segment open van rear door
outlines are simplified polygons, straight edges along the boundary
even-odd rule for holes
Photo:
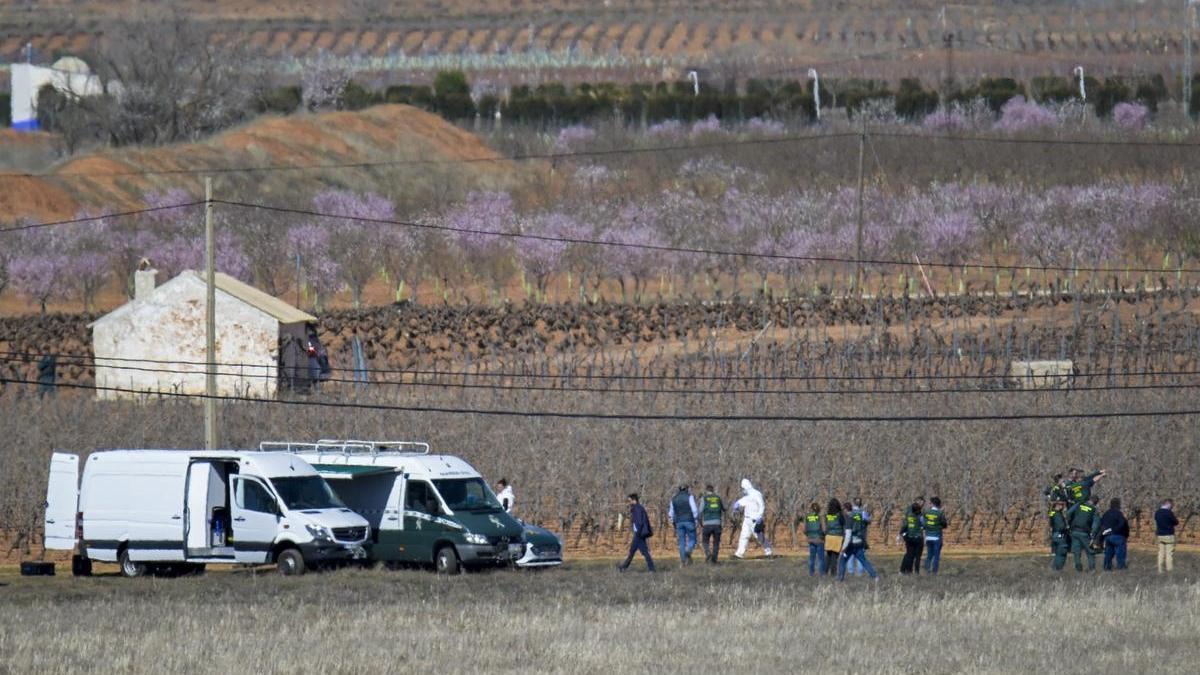
[[[50,550],[73,550],[77,544],[76,533],[79,492],[79,455],[55,452],[51,459],[45,509],[44,534],[44,548]]]

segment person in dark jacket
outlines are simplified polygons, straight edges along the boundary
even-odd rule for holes
[[[41,398],[48,395],[53,398],[56,392],[57,370],[57,360],[55,355],[51,354],[47,354],[42,356],[37,365],[38,396]]]
[[[1117,571],[1126,569],[1127,542],[1130,531],[1129,524],[1121,509],[1121,503],[1120,499],[1115,498],[1110,500],[1109,509],[1102,516],[1100,522],[1100,534],[1103,538],[1104,548],[1103,569],[1111,571],[1113,567],[1113,562],[1115,557]]]
[[[646,560],[648,571],[655,572],[655,566],[650,553],[647,540],[654,534],[646,509],[639,502],[639,496],[636,492],[628,495],[627,502],[630,508],[630,518],[632,533],[632,537],[628,554],[626,560],[618,567],[622,572],[629,567],[635,554],[640,552]]]
[[[1154,515],[1156,531],[1156,539],[1158,547],[1157,570],[1160,574],[1164,572],[1170,573],[1173,568],[1173,555],[1176,543],[1176,527],[1179,521],[1173,511],[1173,500],[1165,499]]]
[[[923,502],[914,501],[907,512],[902,515],[901,530],[897,536],[897,540],[902,540],[905,546],[905,551],[900,570],[902,574],[920,574],[921,561],[924,545],[924,535],[922,526],[923,518]]]

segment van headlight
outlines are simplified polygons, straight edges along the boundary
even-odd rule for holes
[[[315,539],[332,539],[332,535],[330,530],[327,527],[316,525],[307,524],[305,527],[309,534]]]
[[[466,533],[464,537],[467,543],[478,545],[487,545],[489,542],[485,535],[473,533]]]

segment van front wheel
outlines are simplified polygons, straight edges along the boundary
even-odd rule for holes
[[[145,575],[146,568],[144,564],[130,560],[128,548],[121,550],[119,558],[119,563],[121,574],[127,578],[135,578]]]
[[[300,551],[294,548],[286,548],[278,554],[276,559],[277,569],[280,574],[286,576],[298,576],[303,574],[306,570],[306,564]]]
[[[459,573],[461,568],[460,560],[453,546],[446,545],[439,549],[435,556],[435,566],[437,573],[441,574],[454,575]]]

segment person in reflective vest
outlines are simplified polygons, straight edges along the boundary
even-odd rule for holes
[[[856,511],[850,503],[843,504],[843,522],[849,523],[844,539],[844,544],[841,553],[838,574],[839,581],[844,581],[846,573],[850,560],[857,560],[862,567],[873,580],[877,578],[876,571],[866,557],[866,535],[869,522],[861,511]]]
[[[701,497],[701,507],[700,518],[702,529],[702,542],[705,553],[706,561],[711,564],[716,564],[718,560],[719,549],[722,531],[723,519],[726,509],[722,499],[716,492],[712,485],[705,485],[705,492]]]
[[[1083,571],[1081,553],[1086,553],[1089,571],[1095,571],[1096,564],[1095,553],[1091,547],[1091,542],[1099,532],[1100,518],[1096,508],[1090,503],[1084,502],[1075,504],[1067,510],[1066,517],[1070,531],[1070,549],[1073,557],[1075,569],[1079,572]]]
[[[836,574],[840,552],[843,547],[843,537],[845,533],[845,524],[842,517],[842,504],[835,498],[831,498],[827,504],[824,524],[826,536],[825,545],[826,557],[825,572],[832,576]]]
[[[1088,502],[1091,497],[1092,488],[1107,475],[1107,470],[1100,470],[1084,476],[1079,468],[1072,468],[1069,472],[1069,479],[1065,486],[1068,496],[1072,503],[1077,504]]]
[[[809,556],[808,563],[808,570],[810,577],[819,574],[824,575],[826,571],[826,551],[824,543],[825,532],[822,522],[819,503],[811,502],[809,512],[805,515],[804,524],[804,530],[808,545]]]
[[[940,498],[935,496],[930,499],[931,507],[924,512],[922,525],[924,533],[926,553],[925,564],[927,574],[937,575],[939,571],[944,532],[948,527],[948,521],[941,508],[942,504]]]
[[[1053,476],[1050,485],[1043,490],[1043,494],[1046,498],[1048,507],[1052,509],[1059,499],[1069,500],[1066,478],[1060,473]]]
[[[922,526],[923,516],[923,501],[914,501],[902,516],[901,525],[901,530],[897,538],[903,541],[905,548],[905,553],[901,563],[900,570],[902,574],[920,574],[921,558],[924,546],[924,535]]]
[[[1054,501],[1048,512],[1048,517],[1050,533],[1050,545],[1053,556],[1052,568],[1057,571],[1061,571],[1065,565],[1067,554],[1071,547],[1070,530],[1066,515],[1067,501],[1065,497],[1061,496]]]

